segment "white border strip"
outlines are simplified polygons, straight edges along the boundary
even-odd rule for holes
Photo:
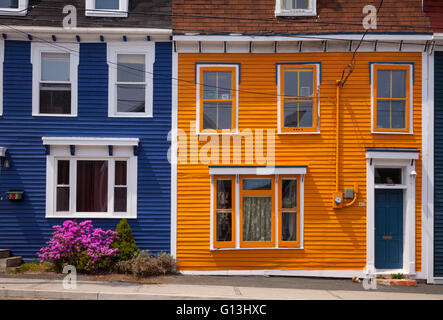
[[[307,167],[210,167],[209,172],[210,175],[305,175],[307,171]]]
[[[124,146],[138,146],[139,142],[139,138],[100,138],[78,137],[42,137],[43,145],[81,145],[85,146],[89,145],[96,146],[101,145]]]

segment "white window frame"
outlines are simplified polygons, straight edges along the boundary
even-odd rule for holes
[[[138,157],[134,155],[133,147],[138,145],[138,139],[129,139],[79,138],[47,138],[43,137],[43,144],[49,146],[51,154],[47,155],[46,188],[46,218],[104,218],[119,219],[123,218],[132,219],[137,219],[137,209]],[[77,162],[82,160],[101,161],[108,161],[108,212],[76,212],[76,191],[77,175],[76,177]],[[56,212],[57,178],[57,160],[70,160],[70,196],[69,211],[61,212]],[[114,212],[115,163],[115,161],[127,161],[127,212]],[[75,146],[75,155],[71,155],[70,150],[70,146]],[[109,145],[113,145],[113,155],[109,155]]]
[[[118,10],[104,9],[95,9],[95,0],[86,0],[86,7],[85,14],[86,16],[99,17],[121,17],[123,18],[128,17],[128,8],[129,0],[119,0],[119,8]]]
[[[155,61],[155,42],[131,43],[130,47],[124,42],[120,42],[118,43],[108,43],[107,49],[109,73],[108,94],[108,117],[137,118],[143,117],[146,118],[153,118],[153,76],[154,78],[153,68]],[[118,54],[141,54],[145,55],[145,82],[146,86],[145,95],[145,112],[139,112],[135,113],[129,112],[117,112],[117,91],[116,87],[117,79]]]
[[[210,176],[210,226],[210,251],[237,250],[304,250],[304,181],[307,170],[307,167],[211,167],[209,172]],[[275,199],[274,204],[275,226],[274,233],[278,235],[279,218],[279,202],[278,200],[281,195],[279,193],[279,176],[296,175],[300,175],[300,188],[299,193],[300,201],[299,205],[300,223],[300,243],[299,247],[279,247],[278,242],[278,236],[274,238],[275,242],[275,247],[241,247],[240,242],[240,189],[240,176],[250,176],[255,175],[257,177],[274,175],[274,181]],[[235,222],[234,235],[233,233],[235,248],[214,248],[214,242],[215,237],[214,230],[215,223],[213,214],[215,205],[214,200],[215,191],[214,180],[214,176],[235,176],[235,183],[232,191],[234,198],[233,218]]]
[[[239,133],[238,124],[239,89],[240,81],[240,68],[238,64],[223,64],[212,63],[208,64],[198,64],[196,68],[196,121],[196,134],[199,135],[235,135]],[[201,130],[200,127],[201,121],[204,119],[200,119],[200,107],[201,103],[200,98],[200,88],[203,83],[200,74],[201,74],[200,69],[203,68],[212,68],[210,67],[221,68],[235,68],[236,74],[236,85],[235,83],[236,88],[235,93],[236,97],[235,102],[235,129],[223,130],[212,130],[214,129]]]
[[[5,15],[22,16],[26,16],[26,15],[28,11],[28,0],[18,0],[18,8],[0,8],[0,15]]]
[[[3,82],[3,72],[4,56],[4,52],[5,50],[4,39],[0,40],[0,83],[0,116],[3,116],[3,93],[4,89]]]
[[[281,3],[282,5],[282,0],[276,0],[276,4],[275,15],[278,16],[317,16],[317,5],[316,0],[309,0],[309,9],[296,9],[286,10],[282,8]]]
[[[31,42],[31,59],[33,79],[32,92],[32,116],[59,117],[76,117],[78,112],[78,76],[79,54],[79,44],[70,44],[64,43],[57,47],[47,43],[43,43]],[[40,90],[41,72],[42,62],[41,58],[43,53],[69,53],[70,57],[70,72],[71,94],[71,114],[46,114],[40,113]]]
[[[394,64],[386,63],[372,63],[370,67],[371,81],[371,134],[379,134],[408,135],[413,134],[413,112],[414,106],[413,104],[414,68],[410,63],[406,63],[402,64],[398,63]],[[394,67],[399,66],[409,66],[409,84],[410,82],[409,89],[409,106],[410,104],[409,111],[409,132],[403,132],[375,131],[376,123],[376,119],[374,119],[374,111],[377,105],[376,102],[377,98],[374,95],[376,89],[374,80],[377,76],[374,72],[374,65],[390,66]]]

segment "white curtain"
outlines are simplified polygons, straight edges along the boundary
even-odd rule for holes
[[[243,241],[271,241],[272,231],[272,196],[243,196]]]

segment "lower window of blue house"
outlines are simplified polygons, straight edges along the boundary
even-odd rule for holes
[[[47,217],[109,218],[118,218],[123,217],[132,218],[136,217],[136,198],[137,170],[135,157],[116,156],[98,157],[71,156],[67,157],[54,155],[48,157],[47,200]]]

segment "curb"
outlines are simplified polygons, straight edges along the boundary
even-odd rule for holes
[[[231,299],[238,300],[251,299],[251,298],[216,296],[202,296],[163,294],[135,293],[120,293],[96,292],[74,291],[64,291],[42,290],[16,289],[0,289],[0,298],[13,298],[36,299],[77,300],[233,300]]]

